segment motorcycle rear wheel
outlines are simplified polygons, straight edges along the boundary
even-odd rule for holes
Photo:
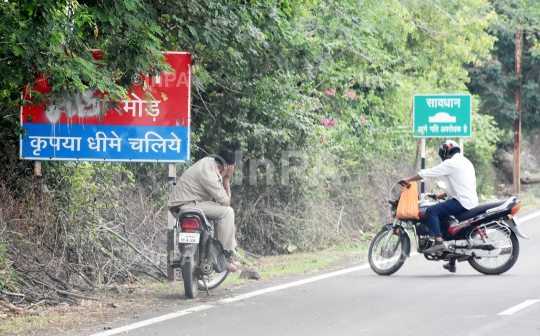
[[[499,275],[504,273],[511,269],[517,261],[519,254],[519,242],[515,234],[511,231],[510,237],[509,235],[507,242],[512,245],[505,248],[512,248],[507,259],[500,263],[496,263],[498,262],[500,256],[505,254],[501,253],[498,257],[492,258],[482,258],[477,260],[473,257],[468,259],[469,264],[477,271],[486,275]],[[490,229],[497,231],[504,232],[499,229]]]
[[[184,284],[185,293],[187,298],[190,299],[196,298],[198,294],[198,285],[197,266],[199,262],[199,253],[197,247],[196,251],[190,261],[185,261],[181,267],[182,276]]]
[[[380,275],[390,275],[398,271],[403,265],[405,261],[405,257],[403,257],[403,251],[405,247],[400,242],[399,235],[395,233],[393,227],[385,227],[374,237],[370,246],[368,257],[371,268],[376,273]],[[385,251],[383,251],[384,244],[389,230],[392,231],[388,245]]]
[[[206,281],[208,289],[211,290],[217,288],[228,276],[230,272],[226,270],[226,271],[219,273],[213,272],[208,276],[207,277]],[[202,280],[198,280],[198,289],[202,291],[206,290],[204,283]]]

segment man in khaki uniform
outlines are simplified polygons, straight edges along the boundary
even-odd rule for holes
[[[233,250],[236,246],[234,218],[234,212],[230,205],[231,196],[230,187],[230,179],[234,170],[235,158],[235,153],[230,150],[224,150],[219,153],[217,157],[207,157],[200,160],[183,173],[173,190],[168,202],[169,209],[176,218],[181,208],[197,208],[203,211],[206,217],[217,221],[216,230],[216,237],[221,243],[225,251],[226,258],[232,261]],[[228,270],[235,271],[239,264],[237,263],[232,263]]]

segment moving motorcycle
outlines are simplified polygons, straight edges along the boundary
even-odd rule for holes
[[[229,273],[228,269],[229,263],[225,258],[223,254],[223,249],[219,241],[214,238],[214,221],[208,221],[204,214],[200,209],[194,208],[182,208],[179,213],[175,228],[177,229],[178,235],[178,242],[180,253],[180,259],[173,267],[180,267],[184,284],[185,293],[188,298],[196,298],[199,290],[205,290],[210,295],[209,290],[216,288],[228,277]]]
[[[433,254],[424,254],[425,258],[430,261],[449,260],[454,257],[458,261],[468,261],[471,266],[479,272],[488,275],[498,275],[508,271],[516,263],[519,253],[519,242],[517,237],[528,239],[522,232],[514,215],[520,210],[521,204],[515,197],[511,197],[506,200],[481,204],[474,208],[458,215],[440,218],[442,236],[447,250]],[[368,256],[370,265],[374,272],[380,275],[391,275],[399,270],[410,255],[411,245],[410,239],[406,230],[412,230],[416,244],[417,252],[421,253],[433,245],[433,240],[429,239],[426,210],[431,206],[435,205],[435,194],[427,193],[422,196],[419,202],[419,219],[396,219],[393,223],[384,225],[381,231],[376,234],[371,243]],[[400,197],[389,201],[393,217],[395,217]],[[444,188],[444,182],[439,182],[438,186]]]

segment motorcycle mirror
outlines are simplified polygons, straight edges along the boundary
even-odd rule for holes
[[[445,182],[441,181],[438,181],[437,183],[437,187],[442,189],[446,189],[446,185]]]

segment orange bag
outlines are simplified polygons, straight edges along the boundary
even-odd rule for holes
[[[397,209],[396,219],[419,219],[418,213],[419,211],[418,202],[418,198],[417,183],[411,182],[409,186],[405,186],[400,198]]]

